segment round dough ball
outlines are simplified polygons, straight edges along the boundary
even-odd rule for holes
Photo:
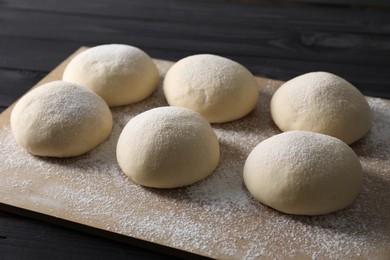
[[[87,87],[99,95],[106,101],[109,106],[117,106],[131,104],[142,100],[148,97],[157,87],[159,79],[159,73],[157,67],[149,56],[141,50],[132,46],[120,44],[108,44],[94,47],[86,50],[74,57],[65,69],[63,76],[64,81],[72,82]]]
[[[241,118],[253,110],[257,103],[259,94],[259,87],[257,82],[253,75],[244,67],[238,63],[226,58],[214,55],[206,54],[200,54],[187,57],[174,64],[167,73],[165,77],[163,86],[165,95],[169,105],[189,108],[198,112],[211,123],[217,123],[226,122]]]
[[[346,143],[351,144],[365,135],[369,130],[371,126],[371,113],[370,108],[364,96],[351,84],[345,80],[333,74],[325,72],[311,72],[292,79],[283,84],[275,93],[271,100],[271,114],[274,121],[279,128],[283,131],[296,130],[300,130],[316,132],[333,136],[340,139]]]
[[[175,107],[160,107],[143,112],[130,120],[123,130],[119,138],[117,146],[117,158],[119,165],[125,174],[129,176],[134,182],[145,186],[159,188],[174,188],[189,185],[198,181],[206,177],[211,174],[218,164],[220,153],[218,140],[213,130],[208,122],[202,118],[200,114],[190,109]]]
[[[300,131],[290,131],[272,137],[262,142],[255,147],[246,160],[244,168],[244,178],[245,184],[251,194],[259,201],[279,211],[291,214],[306,215],[314,215],[325,214],[345,208],[353,202],[361,189],[363,176],[362,167],[357,156],[349,146],[340,140],[330,136],[312,132]]]
[[[38,156],[61,157],[70,157],[84,154],[101,143],[108,137],[111,132],[113,123],[111,111],[103,99],[91,91],[85,88],[72,83],[59,81],[54,81],[43,85],[31,91],[21,98],[13,108],[10,121],[12,130],[17,143],[31,153]]]

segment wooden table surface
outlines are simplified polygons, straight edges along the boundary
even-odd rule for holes
[[[145,0],[139,1],[113,0],[66,0],[0,0],[0,113],[63,60],[81,46],[92,46],[107,43],[124,43],[139,47],[156,59],[176,60],[195,53],[212,53],[234,59],[244,65],[256,75],[281,80],[287,80],[302,73],[321,70],[332,72],[349,80],[366,95],[390,99],[390,2],[382,0],[370,1],[355,0],[333,1],[329,0],[281,1],[178,1]],[[71,259],[172,259],[172,257],[43,222],[0,211],[0,259]]]

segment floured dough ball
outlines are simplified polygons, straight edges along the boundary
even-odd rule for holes
[[[312,132],[300,131],[290,131],[272,137],[262,142],[255,147],[246,160],[244,168],[244,178],[245,184],[251,194],[259,201],[279,211],[291,214],[306,215],[316,215],[330,213],[344,208],[353,202],[361,189],[363,176],[362,167],[357,156],[349,146],[340,140],[330,136]]]
[[[275,93],[271,100],[271,111],[272,117],[277,126],[283,131],[296,130],[302,130],[316,132],[333,136],[340,139],[348,144],[355,142],[366,134],[369,130],[371,126],[371,113],[370,108],[364,96],[351,84],[345,80],[333,74],[325,72],[311,72],[292,79],[283,84]]]
[[[148,97],[157,87],[159,79],[159,73],[157,67],[149,56],[144,52],[138,48],[132,46],[120,44],[108,44],[94,47],[82,52],[72,59],[65,69],[62,80],[76,83],[92,90],[103,98],[109,106],[117,106],[131,104],[142,100]]]
[[[80,155],[89,151],[101,143],[108,137],[111,132],[113,122],[111,113],[106,103],[97,95],[91,91],[85,88],[72,83],[59,81],[54,81],[43,85],[31,91],[21,98],[12,110],[11,119],[11,128],[17,143],[34,155],[54,157],[68,157]]]
[[[208,122],[202,118],[200,114],[190,109],[175,107],[160,107],[143,112],[130,120],[123,130],[119,138],[117,146],[117,158],[119,165],[125,174],[129,176],[134,182],[145,186],[159,188],[174,188],[192,184],[206,177],[211,174],[218,164],[220,153],[218,140],[213,130]]]
[[[206,54],[200,54],[187,57],[174,64],[167,73],[164,80],[164,92],[169,105],[173,106],[186,107],[197,111],[211,123],[218,123],[230,121],[241,118],[253,110],[257,103],[259,94],[259,87],[257,82],[253,75],[244,67],[238,63],[226,58],[214,55]]]

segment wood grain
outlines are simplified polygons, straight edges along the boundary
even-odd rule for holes
[[[0,107],[4,108],[9,106],[15,101],[15,97],[21,96],[34,85],[43,77],[47,74],[44,73],[33,71],[10,70],[0,69],[0,77],[2,80],[1,84],[2,84],[0,95]],[[18,85],[15,85],[15,80],[18,80]]]
[[[42,259],[43,256],[46,259],[67,259],[71,258],[78,259],[90,259],[98,250],[99,254],[93,258],[102,259],[175,259],[175,257],[165,255],[134,246],[132,247],[126,244],[120,243],[107,239],[74,231],[70,229],[52,225],[45,222],[29,219],[8,213],[0,212],[0,223],[7,223],[7,225],[0,225],[0,251],[1,259],[5,260],[10,259]]]
[[[232,59],[244,65],[256,75],[279,80],[287,80],[308,71],[327,71],[332,72],[350,81],[365,94],[371,96],[377,96],[385,98],[390,98],[389,90],[390,86],[388,84],[390,75],[387,67],[371,65],[369,68],[365,65],[346,64],[329,62],[299,61],[300,60],[264,58],[252,56],[246,56],[235,54],[216,53]],[[5,64],[12,69],[18,68],[25,70],[32,70],[42,72],[47,72],[56,65],[61,58],[64,59],[66,55],[74,50],[77,43],[71,43],[62,41],[61,48],[56,48],[52,47],[52,43],[45,40],[36,40],[13,38],[9,37],[7,41],[0,42],[0,49],[6,49],[10,46],[17,46],[24,52],[25,56],[18,56],[17,52],[8,51],[3,53],[0,51],[0,65]],[[158,48],[143,48],[147,53],[154,57],[161,59],[177,60],[190,55],[197,53],[193,50],[166,50]],[[24,84],[22,82],[17,84]]]
[[[155,17],[153,12],[154,8],[147,8],[151,16],[156,18],[145,23],[136,16],[132,18],[132,13],[145,13],[146,10],[128,7],[128,16],[97,16],[81,13],[49,12],[37,10],[14,9],[10,8],[3,10],[1,17],[10,25],[2,29],[1,34],[60,40],[92,42],[96,40],[96,33],[100,34],[99,42],[116,42],[131,41],[137,45],[148,47],[152,45],[151,38],[158,38],[163,48],[179,50],[190,47],[202,51],[196,47],[209,46],[213,52],[212,46],[218,44],[220,53],[234,53],[276,58],[280,57],[301,60],[327,61],[337,59],[340,63],[345,61],[361,64],[372,62],[374,66],[387,64],[381,57],[384,53],[389,53],[389,28],[377,17],[380,13],[361,12],[357,11],[346,17],[342,17],[335,9],[328,13],[321,10],[321,15],[314,9],[300,10],[295,14],[293,9],[285,15],[279,10],[254,8],[242,11],[249,12],[247,20],[241,20],[222,9],[214,13],[201,12],[194,9],[183,9],[176,7],[172,11],[181,13],[183,21],[177,18],[173,21],[162,17],[162,13]],[[303,14],[312,16],[312,23],[308,23],[302,18]],[[219,6],[209,6],[217,10]],[[171,17],[166,12],[164,17]],[[341,33],[339,27],[344,28]]]
[[[5,24],[0,32],[0,63],[13,68],[48,71],[57,63],[78,46],[117,42],[138,46],[154,57],[162,59],[177,60],[194,53],[213,53],[232,58],[246,66],[256,75],[283,80],[287,80],[302,73],[318,70],[326,70],[346,78],[368,95],[387,97],[390,64],[386,57],[390,57],[390,17],[386,11],[366,9],[357,9],[323,8],[316,6],[297,7],[270,5],[227,3],[216,1],[197,2],[187,1],[171,1],[164,3],[155,0],[141,1],[124,1],[116,0],[109,3],[105,1],[71,1],[63,2],[38,0],[32,5],[27,0],[1,1],[0,18]],[[25,57],[15,53],[22,50]],[[62,42],[55,46],[53,42]]]

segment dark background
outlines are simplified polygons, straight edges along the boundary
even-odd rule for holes
[[[155,58],[175,61],[189,55],[199,53],[211,53],[231,58],[244,65],[256,75],[282,80],[287,80],[306,72],[322,70],[334,73],[350,81],[366,95],[390,98],[390,1],[348,0],[237,1],[180,1],[144,0],[136,1],[114,0],[0,0],[0,111],[5,109],[69,55],[81,46],[92,46],[107,43],[123,43],[137,46]],[[0,211],[0,259],[106,259],[110,258],[117,259],[173,259],[161,254],[38,221]]]

